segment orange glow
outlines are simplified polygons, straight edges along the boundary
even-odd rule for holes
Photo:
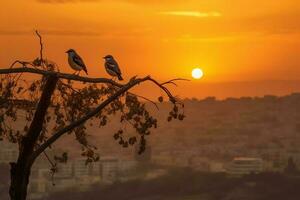
[[[65,51],[70,48],[74,48],[83,58],[89,70],[90,77],[108,77],[104,70],[102,56],[112,54],[118,61],[126,80],[135,75],[144,76],[150,74],[157,79],[164,80],[178,77],[189,78],[192,70],[191,66],[206,66],[202,69],[205,73],[201,83],[208,84],[239,82],[248,82],[255,83],[259,91],[259,81],[297,81],[300,76],[300,62],[299,58],[300,46],[300,0],[278,0],[274,1],[264,0],[205,0],[167,1],[125,0],[112,1],[106,0],[14,0],[1,2],[0,13],[1,22],[0,29],[0,62],[1,68],[8,67],[15,59],[29,60],[35,58],[38,54],[38,44],[37,39],[34,35],[34,30],[38,29],[42,33],[45,47],[45,53],[49,59],[56,61],[62,71],[73,72],[68,66]],[[178,90],[183,97],[201,97],[209,95],[218,95],[212,86],[204,91],[195,92],[200,86],[192,80],[190,84],[184,84]],[[287,93],[293,91],[289,85],[269,91],[278,94]],[[245,93],[236,91],[233,95],[260,95],[261,91]],[[222,93],[222,97],[228,95]]]

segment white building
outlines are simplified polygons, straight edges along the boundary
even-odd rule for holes
[[[248,174],[255,173],[259,173],[263,171],[263,160],[260,158],[239,157],[236,158],[235,157],[228,167],[227,172],[230,176],[234,176],[237,177],[242,176]]]

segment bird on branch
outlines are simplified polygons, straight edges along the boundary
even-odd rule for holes
[[[115,59],[110,55],[108,55],[102,58],[106,59],[105,60],[105,68],[107,72],[107,73],[113,77],[118,77],[118,78],[120,81],[124,79],[122,78],[121,74],[121,71],[118,64]]]
[[[78,55],[74,49],[69,49],[69,50],[65,52],[68,54],[68,62],[71,68],[77,71],[78,73],[79,74],[81,70],[85,71],[86,74],[88,74],[86,66],[83,61],[81,57]]]

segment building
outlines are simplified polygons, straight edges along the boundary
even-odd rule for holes
[[[74,176],[78,178],[78,177],[89,176],[91,173],[91,169],[92,171],[91,165],[90,165],[86,163],[86,159],[84,158],[78,158],[80,159],[76,159],[73,164],[74,164]]]
[[[112,183],[116,181],[117,180],[118,168],[118,159],[113,157],[102,157],[100,160],[100,166],[101,180],[105,183]]]
[[[259,173],[263,171],[263,160],[260,158],[241,157],[236,157],[238,158],[234,158],[232,162],[230,163],[228,167],[227,172],[230,176],[237,177],[238,177],[249,174],[255,173]]]
[[[118,178],[119,168],[126,171],[135,166],[136,161],[131,161],[119,162],[118,158],[112,157],[102,157],[98,162],[90,163],[86,163],[86,158],[79,158],[72,161],[72,159],[66,163],[59,163],[57,167],[58,171],[52,176],[49,165],[45,162],[40,162],[34,165],[30,179],[29,190],[29,199],[43,199],[49,195],[50,193],[62,191],[72,188],[81,191],[85,191],[92,185],[96,183],[102,182],[108,184],[115,182]]]
[[[139,145],[135,145],[135,149],[134,156],[136,161],[141,162],[150,162],[152,157],[152,150],[151,146],[148,145],[148,147],[147,145],[145,151],[140,154],[139,151],[140,151],[140,147]]]
[[[171,155],[165,152],[162,152],[164,153],[160,153],[159,155],[153,155],[152,160],[152,162],[158,165],[167,166],[172,166],[173,164],[173,158],[170,156]]]
[[[224,169],[224,164],[222,162],[212,161],[210,162],[209,163],[209,171],[214,173],[225,172],[226,172],[225,167]]]
[[[72,162],[69,162],[65,163],[61,163],[57,166],[58,168],[57,167],[57,172],[55,176],[58,178],[71,178],[73,175],[73,164]]]
[[[0,142],[0,163],[8,163],[16,161],[18,156],[18,148],[17,144],[15,144],[4,142]]]
[[[122,173],[127,173],[136,168],[138,163],[136,162],[138,161],[132,160],[119,160],[118,165],[118,171]]]
[[[28,194],[29,194],[29,199],[41,199],[47,196],[50,186],[51,181],[50,176],[50,171],[49,169],[41,168],[39,169],[35,167],[35,168],[32,169],[32,175],[30,178]]]
[[[188,163],[187,161],[188,167],[195,169],[193,170],[204,171],[210,171],[210,160],[206,157],[202,157],[194,153],[190,153],[192,154],[190,156],[186,156]]]

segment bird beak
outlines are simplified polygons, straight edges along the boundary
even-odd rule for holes
[[[105,59],[105,57],[102,58]]]

